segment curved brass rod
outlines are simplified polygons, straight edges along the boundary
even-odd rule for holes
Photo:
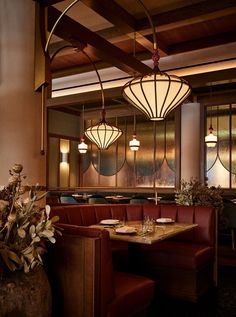
[[[148,10],[144,4],[141,0],[138,0],[138,1],[142,6],[149,21],[150,25],[152,29],[153,37],[153,42],[154,50],[158,49],[157,48],[157,45],[156,34],[153,22],[149,13]]]
[[[67,6],[58,18],[54,24],[51,30],[45,46],[45,52],[47,52],[50,41],[54,31],[59,22],[63,16],[67,13],[69,9],[75,5],[76,3],[80,1],[81,0],[74,0],[71,4]],[[102,107],[103,111],[105,109],[105,105],[104,92],[102,83],[101,78],[96,67],[94,63],[89,56],[89,55],[82,50],[80,51],[88,58],[90,62],[93,66],[99,80],[100,88],[101,86],[102,100]],[[52,57],[51,61],[60,50],[60,48]],[[65,46],[62,48],[61,49],[65,48]]]
[[[84,54],[92,65],[95,71],[98,78],[101,90],[102,98],[102,109],[106,108],[105,107],[105,102],[104,91],[102,81],[96,66],[95,64],[87,53],[83,50],[77,50],[80,52]],[[52,62],[56,55],[62,50],[69,47],[75,48],[74,47],[73,45],[65,45],[57,50],[52,56],[50,60],[50,62]]]
[[[100,75],[99,74],[95,64],[90,57],[85,51],[81,50],[81,51],[88,59],[93,66],[94,69],[97,75],[99,82],[101,90],[102,98],[102,108],[104,111],[105,107],[105,103],[104,92],[103,86]]]
[[[57,54],[61,51],[66,48],[72,48],[74,47],[70,44],[66,44],[68,45],[63,46],[56,50],[50,58],[50,62],[51,64],[53,60]]]
[[[75,4],[81,0],[75,0],[69,5],[68,5],[60,15],[54,24],[49,34],[49,36],[46,43],[44,51],[46,52],[48,51],[48,47],[51,40],[51,38],[56,27],[63,16],[67,13],[70,8],[74,6],[74,4]]]

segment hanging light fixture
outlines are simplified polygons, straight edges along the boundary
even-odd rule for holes
[[[102,82],[99,74],[95,65],[87,54],[83,51],[82,51],[88,58],[92,64],[97,75],[100,85],[102,98],[102,102],[101,119],[99,123],[90,127],[86,129],[84,133],[87,138],[92,142],[96,144],[99,149],[104,150],[108,149],[111,144],[118,140],[118,139],[123,133],[119,128],[115,126],[109,125],[106,121],[105,114],[106,116],[105,107],[105,103],[104,92]]]
[[[205,142],[207,147],[215,147],[217,143],[217,136],[213,134],[214,129],[213,128],[211,123],[209,128],[209,130],[208,128],[209,133],[206,137],[205,135]]]
[[[208,132],[209,132],[207,136],[205,136],[205,142],[207,147],[211,147],[212,148],[216,146],[217,141],[217,137],[213,132],[214,130],[212,126],[212,115],[211,113],[210,119],[210,126],[208,130]],[[211,84],[210,91],[210,104],[212,100],[212,86]],[[211,111],[212,113],[212,105],[211,107]]]
[[[129,146],[132,152],[133,151],[138,151],[140,146],[140,141],[136,139],[136,116],[134,113],[134,127],[133,138],[130,142],[129,140]],[[134,49],[133,56],[136,57],[136,32],[134,32],[133,51]]]
[[[100,122],[96,125],[94,125],[86,129],[85,134],[88,139],[92,142],[96,144],[98,148],[103,150],[108,149],[111,144],[112,144],[119,139],[118,138],[122,135],[122,132],[118,127],[110,125],[106,122],[105,117],[105,109],[103,108],[101,114],[102,112],[102,117]]]
[[[138,151],[140,146],[140,142],[141,141],[137,140],[136,135],[136,117],[134,114],[134,127],[133,138],[130,142],[129,140],[129,146],[132,151]]]
[[[88,147],[88,145],[83,141],[85,141],[84,138],[84,106],[83,104],[82,119],[82,135],[80,144],[78,145],[78,149],[81,154],[83,154],[87,153]]]
[[[122,90],[124,98],[135,107],[145,114],[149,119],[154,121],[163,120],[167,115],[187,98],[191,91],[190,87],[187,81],[174,75],[169,75],[166,73],[160,71],[158,66],[160,57],[158,51],[155,31],[153,23],[147,9],[144,5],[141,0],[138,0],[143,7],[151,26],[153,34],[153,42],[154,49],[152,58],[154,65],[153,71],[150,74],[136,77],[124,85]]]

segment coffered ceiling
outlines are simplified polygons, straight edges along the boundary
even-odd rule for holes
[[[147,73],[152,69],[151,57],[153,48],[153,33],[147,16],[142,5],[139,0],[81,0],[76,3],[61,19],[54,31],[49,47],[49,51],[51,58],[50,70],[55,83],[65,81],[77,74],[85,78],[87,73],[93,72],[96,77],[93,66],[86,56],[80,52],[82,48],[90,57],[99,72],[109,69],[110,77],[114,73],[118,72],[122,78]],[[160,70],[176,72],[189,81],[193,89],[192,97],[201,95],[209,91],[209,85],[214,86],[215,91],[227,92],[231,94],[235,94],[236,72],[236,0],[231,0],[142,0],[154,24],[160,56]],[[65,112],[75,110],[83,104],[88,108],[96,105],[99,98],[99,92],[95,90],[91,93],[74,93],[73,95],[53,98],[48,101],[48,105],[55,107],[61,106]],[[47,24],[49,33],[62,11],[73,1],[46,0],[37,0],[47,12]],[[106,99],[114,106],[123,103],[120,86],[106,89]],[[82,86],[87,81],[79,79],[78,86]],[[54,91],[60,87],[55,84]],[[113,80],[106,77],[107,82]]]

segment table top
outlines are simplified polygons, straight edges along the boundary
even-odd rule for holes
[[[155,224],[155,228],[153,232],[143,235],[139,234],[141,230],[142,226],[142,221],[127,221],[125,225],[133,227],[136,229],[137,233],[128,234],[120,233],[116,233],[115,229],[117,228],[116,226],[112,227],[112,226],[101,225],[99,224],[91,226],[92,227],[101,228],[105,228],[109,231],[110,239],[123,241],[135,243],[148,244],[152,244],[157,242],[174,236],[180,233],[191,230],[199,225],[195,224],[180,223],[162,224]]]
[[[104,197],[108,200],[120,201],[125,200],[129,200],[132,198],[127,196],[114,195],[112,196],[106,196]]]

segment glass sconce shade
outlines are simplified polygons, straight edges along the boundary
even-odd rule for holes
[[[107,124],[105,120],[104,119],[98,124],[90,127],[86,129],[85,134],[86,137],[92,142],[96,144],[98,148],[103,150],[108,149],[110,145],[114,143],[122,134],[123,133],[118,127]]]
[[[60,155],[60,162],[63,163],[68,163],[69,161],[69,153],[65,152],[67,153],[63,152],[61,152]]]
[[[217,142],[217,136],[213,134],[213,131],[212,124],[209,129],[209,133],[206,137],[205,135],[205,142],[207,147],[215,147]]]
[[[132,151],[138,151],[140,146],[140,141],[136,139],[136,135],[134,133],[133,138],[130,142],[129,140],[129,146]]]
[[[84,138],[81,138],[81,142],[78,146],[78,149],[81,154],[83,154],[87,153],[88,147],[88,145],[84,142]]]
[[[185,80],[174,75],[169,75],[154,69],[150,74],[143,76],[139,76],[133,79],[124,85],[123,90],[123,97],[130,103],[135,107],[145,114],[149,119],[154,121],[163,120],[170,112],[184,101],[190,93],[191,91],[189,84]]]

